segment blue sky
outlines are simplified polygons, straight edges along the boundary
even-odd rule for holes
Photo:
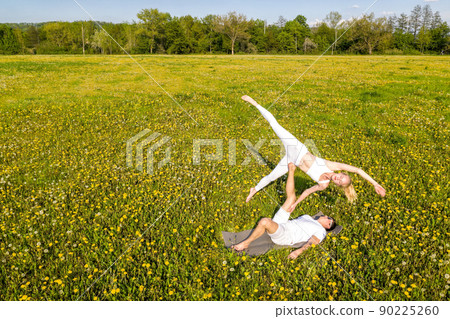
[[[193,0],[189,1],[173,0],[76,0],[97,20],[118,23],[128,21],[137,20],[136,15],[142,8],[157,8],[161,11],[168,12],[173,16],[180,16],[189,14],[196,17],[203,17],[209,14],[224,14],[230,11],[236,11],[244,14],[249,18],[256,18],[265,19],[269,24],[277,21],[280,15],[289,20],[293,19],[296,15],[301,14],[305,16],[310,24],[322,20],[331,11],[338,11],[346,19],[359,16],[376,0],[295,0],[224,0],[220,1],[210,0]],[[35,22],[89,20],[89,16],[79,8],[73,0],[0,0],[0,22]],[[374,12],[377,17],[386,15],[406,13],[408,14],[416,4],[422,5],[429,4],[434,12],[439,11],[444,21],[450,22],[450,1],[446,0],[379,0],[368,12]]]

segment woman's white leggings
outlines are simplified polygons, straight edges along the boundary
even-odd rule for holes
[[[262,115],[269,123],[276,134],[282,142],[286,150],[286,154],[280,161],[274,169],[270,174],[262,178],[260,182],[254,187],[258,191],[288,172],[288,163],[292,162],[296,165],[298,165],[303,157],[308,151],[305,145],[299,141],[290,133],[279,124],[271,113],[264,108],[258,104],[256,106]]]

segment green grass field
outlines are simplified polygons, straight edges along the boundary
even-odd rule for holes
[[[223,248],[220,231],[238,231],[254,227],[260,218],[272,216],[284,199],[285,177],[270,185],[245,205],[248,190],[280,160],[280,147],[268,142],[276,136],[256,109],[239,99],[246,93],[267,108],[315,61],[316,56],[141,56],[134,57],[180,105],[175,104],[128,56],[6,56],[0,58],[0,300],[186,300],[398,300],[448,300],[450,280],[449,207],[449,108],[448,73],[449,57],[341,56],[322,58],[269,109],[279,122],[301,140],[313,140],[322,157],[361,167],[387,190],[386,198],[379,197],[369,183],[354,175],[354,184],[359,196],[355,205],[346,201],[342,192],[333,187],[308,198],[298,206],[292,215],[314,214],[319,210],[336,218],[345,228],[338,236],[330,236],[318,247],[311,248],[294,261],[287,261],[288,249],[279,250],[254,258],[238,256]],[[172,161],[151,175],[126,166],[126,140],[145,129],[171,137]],[[202,160],[200,166],[193,163],[193,139],[223,139],[224,155],[221,161]],[[270,166],[258,165],[253,157],[249,165],[240,165],[249,153],[241,141],[248,138],[252,144],[263,138],[268,141],[259,150]],[[296,174],[297,195],[314,182],[299,170]],[[234,139],[237,146],[236,165],[229,165],[229,142]],[[213,147],[204,147],[203,155],[214,152]],[[162,147],[156,160],[164,158]]]

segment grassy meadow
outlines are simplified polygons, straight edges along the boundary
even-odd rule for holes
[[[280,160],[280,146],[268,143],[277,137],[256,109],[239,99],[246,93],[267,108],[316,60],[316,56],[140,56],[134,57],[176,101],[178,105],[127,56],[2,56],[0,64],[0,300],[448,300],[450,280],[449,201],[449,56],[324,56],[269,109],[279,122],[301,140],[312,140],[323,158],[360,166],[387,190],[386,198],[379,197],[372,186],[357,176],[352,176],[359,198],[351,205],[334,186],[310,197],[296,207],[292,217],[321,211],[334,217],[345,229],[337,236],[330,236],[318,247],[311,248],[294,261],[287,260],[289,249],[277,250],[258,257],[239,256],[223,248],[221,231],[239,231],[254,227],[261,217],[272,217],[284,199],[285,177],[267,187],[246,204],[247,191]],[[126,141],[144,129],[171,137],[171,161],[150,175],[126,166]],[[222,160],[201,160],[200,166],[193,163],[193,143],[194,139],[222,139],[224,152]],[[259,165],[252,156],[249,165],[241,165],[249,153],[243,142],[247,138],[253,145],[261,139],[267,139],[259,151],[269,165]],[[300,171],[296,171],[296,194],[315,183]],[[236,142],[236,166],[229,163],[230,143]],[[202,149],[202,156],[215,151],[208,145]],[[155,158],[160,161],[165,154],[162,147]]]

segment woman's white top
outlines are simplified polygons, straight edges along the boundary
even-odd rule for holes
[[[329,180],[319,181],[320,176],[325,173],[330,173],[334,172],[330,170],[327,166],[324,160],[325,159],[320,158],[316,156],[314,161],[309,169],[306,173],[315,181],[319,183],[323,183],[331,181]]]

